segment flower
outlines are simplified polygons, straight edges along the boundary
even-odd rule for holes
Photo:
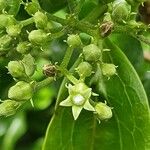
[[[111,118],[112,116],[112,108],[108,106],[106,102],[105,103],[99,102],[95,105],[95,114],[97,114],[97,117],[99,118],[97,118],[100,124],[101,119],[102,120],[107,120]]]
[[[75,121],[77,119],[81,112],[83,108],[89,111],[95,111],[94,107],[91,105],[89,101],[92,93],[92,89],[88,87],[88,86],[81,82],[82,83],[78,83],[74,85],[69,84],[67,87],[68,89],[69,95],[65,100],[60,103],[60,106],[72,106],[72,113]]]

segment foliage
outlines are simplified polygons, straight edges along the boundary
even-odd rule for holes
[[[56,150],[113,150],[150,150],[150,112],[148,100],[149,100],[150,75],[148,71],[150,68],[147,56],[143,55],[150,45],[149,38],[149,12],[150,5],[149,1],[137,0],[58,0],[55,2],[51,0],[33,0],[29,1],[15,0],[0,0],[0,90],[1,97],[0,108],[0,149],[5,150],[39,150],[37,149],[47,150],[51,149]]]

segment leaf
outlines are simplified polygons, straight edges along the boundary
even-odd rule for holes
[[[97,87],[99,87],[99,84],[104,84],[103,86],[104,88],[103,93],[109,106],[113,107],[113,116],[110,120],[101,122],[99,125],[95,116],[90,112],[86,111],[82,111],[78,119],[74,122],[71,112],[71,108],[66,108],[58,106],[52,119],[48,127],[43,147],[43,150],[47,150],[51,149],[56,150],[113,150],[150,150],[150,114],[148,102],[145,92],[137,74],[132,66],[126,57],[121,51],[121,50],[112,43],[111,43],[109,39],[106,39],[105,44],[106,48],[112,49],[110,52],[105,52],[107,56],[107,61],[111,62],[118,66],[117,71],[118,75],[114,76],[108,81],[107,78],[103,78],[103,83],[101,81],[97,82]],[[65,90],[59,97],[57,104],[65,98]]]
[[[126,34],[112,34],[111,37],[112,41],[123,51],[130,61],[138,73],[142,73],[139,75],[143,75],[143,64],[144,66],[143,50],[141,44],[138,40],[133,37]]]
[[[96,7],[97,3],[97,1],[93,0],[88,0],[86,1],[85,1],[81,10],[79,14],[79,19],[83,19],[85,17]]]
[[[20,0],[8,0],[8,5],[10,6],[10,10],[9,8],[8,14],[16,16],[19,11],[20,7],[22,1]]]
[[[26,124],[24,114],[22,114],[22,113],[18,115],[13,119],[11,124],[4,136],[2,146],[2,150],[14,150],[15,146],[15,145],[18,140],[26,131]]]
[[[53,0],[39,0],[39,2],[42,8],[43,9],[48,12],[52,12],[50,13],[55,12],[65,7],[67,3],[67,0],[56,0],[54,4]]]

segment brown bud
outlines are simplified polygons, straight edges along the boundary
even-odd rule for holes
[[[102,37],[105,37],[111,34],[112,30],[113,30],[114,24],[112,21],[106,21],[105,23],[104,21],[100,27],[100,32]]]
[[[57,71],[55,66],[51,64],[45,64],[43,67],[43,74],[50,77],[54,77],[55,76]]]

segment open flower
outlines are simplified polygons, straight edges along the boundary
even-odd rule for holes
[[[69,94],[69,95],[65,100],[60,103],[61,106],[72,106],[72,111],[74,119],[75,120],[77,119],[80,113],[83,108],[89,111],[95,111],[94,107],[90,104],[89,100],[91,96],[92,92],[91,88],[90,88],[83,83],[82,82],[74,85],[69,84],[67,88],[68,88]]]

